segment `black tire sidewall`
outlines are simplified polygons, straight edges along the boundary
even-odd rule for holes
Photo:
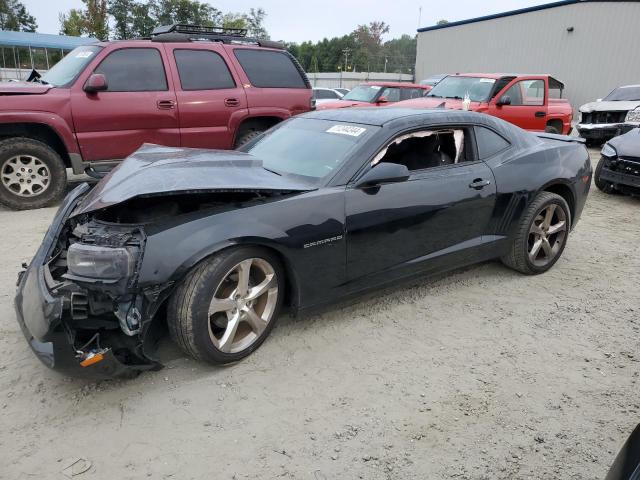
[[[545,129],[545,133],[556,134],[561,134],[561,133],[556,127],[551,125],[547,125]]]
[[[612,193],[612,185],[608,182],[601,180],[601,174],[603,167],[604,169],[605,158],[601,157],[596,167],[594,174],[594,183],[598,189],[604,193],[608,194]]]
[[[38,158],[49,168],[51,179],[48,188],[41,194],[31,197],[21,197],[11,192],[4,184],[0,184],[0,203],[12,209],[17,210],[40,208],[47,206],[59,200],[64,194],[67,183],[66,169],[60,156],[49,146],[39,141],[26,138],[14,138],[0,142],[0,169],[9,158],[18,155],[30,155]]]
[[[568,204],[561,196],[553,194],[553,196],[542,202],[540,202],[536,209],[527,218],[527,232],[528,232],[533,222],[539,213],[550,204],[555,204],[559,206],[563,209],[567,222],[567,228],[564,240],[559,252],[551,262],[543,266],[539,266],[535,265],[530,261],[528,253],[528,234],[523,237],[524,244],[522,251],[524,255],[524,260],[531,273],[538,274],[543,273],[552,268],[561,257],[567,244],[572,222],[571,213]]]
[[[250,247],[244,248],[240,247],[226,252],[224,258],[212,269],[207,269],[202,277],[191,302],[192,319],[191,317],[195,346],[205,360],[214,363],[228,363],[240,360],[253,352],[262,344],[276,324],[277,318],[280,312],[285,290],[284,271],[278,259],[268,251],[263,249]],[[222,352],[216,348],[210,340],[208,326],[209,319],[208,314],[209,305],[216,289],[227,273],[236,265],[247,258],[261,258],[270,263],[276,273],[278,285],[278,297],[276,307],[269,323],[258,339],[246,349],[240,352],[232,353]]]

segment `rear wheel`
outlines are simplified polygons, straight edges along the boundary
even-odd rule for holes
[[[571,224],[571,217],[569,208],[566,201],[559,195],[548,192],[541,192],[535,198],[523,216],[517,230],[509,253],[502,258],[503,263],[516,270],[526,274],[538,274],[543,273],[550,269],[560,257],[566,245]]]
[[[57,153],[47,145],[39,141],[26,138],[12,138],[0,142],[0,203],[12,209],[19,210],[45,207],[59,200],[64,195],[66,184],[66,171],[63,161]]]
[[[242,359],[259,347],[273,328],[281,307],[284,290],[284,272],[277,258],[268,251],[258,248],[238,248],[225,251],[205,261],[191,272],[173,294],[168,306],[168,323],[171,336],[186,353],[198,359],[217,364],[233,362]]]

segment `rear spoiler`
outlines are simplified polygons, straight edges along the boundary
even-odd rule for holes
[[[555,134],[543,132],[535,133],[536,136],[542,139],[549,139],[559,141],[567,142],[580,143],[584,144],[587,142],[584,138],[565,135]]]

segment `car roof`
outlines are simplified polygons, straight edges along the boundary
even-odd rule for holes
[[[411,126],[412,122],[416,124],[448,122],[475,123],[486,123],[483,117],[492,118],[485,115],[467,111],[444,109],[423,109],[392,107],[356,107],[313,111],[300,116],[304,118],[379,126],[387,124],[397,120],[401,120]]]

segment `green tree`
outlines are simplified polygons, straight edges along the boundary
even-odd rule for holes
[[[59,19],[61,27],[59,33],[63,35],[80,36],[86,33],[85,24],[85,19],[82,11],[78,9],[71,9],[68,13],[59,13]]]
[[[128,39],[133,37],[133,10],[136,3],[132,0],[109,0],[108,8],[108,12],[113,19],[114,29],[113,27],[114,38],[119,39]]]
[[[22,31],[27,32],[35,32],[37,28],[37,23],[34,17],[29,14],[24,4],[23,4],[17,0],[0,0],[0,29],[3,30]]]
[[[158,25],[157,21],[150,16],[151,11],[151,7],[149,3],[134,3],[131,10],[132,16],[131,34],[133,38],[139,37],[137,38],[149,37],[154,28]]]
[[[86,32],[89,36],[94,37],[100,40],[107,40],[109,36],[109,24],[107,0],[82,0],[86,7],[85,14],[85,24]]]
[[[266,13],[264,9],[260,8],[255,9],[251,7],[249,14],[244,16],[245,18],[248,30],[248,34],[252,37],[261,39],[268,40],[270,37],[264,25],[264,20],[266,16]]]
[[[156,21],[158,25],[165,25],[175,23],[184,23],[209,26],[213,26],[219,23],[222,19],[222,12],[206,3],[202,3],[196,0],[158,0],[150,4],[152,12],[152,16]]]
[[[440,19],[442,20],[437,21],[436,25],[445,25],[449,23],[449,21],[445,19]]]

